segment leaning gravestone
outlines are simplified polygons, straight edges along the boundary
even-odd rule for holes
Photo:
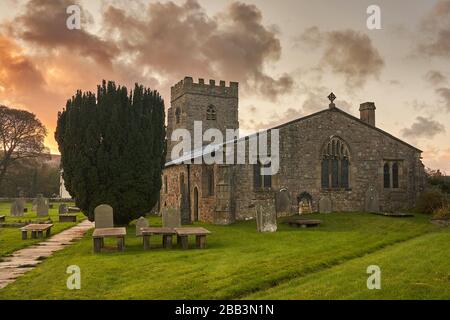
[[[332,205],[331,200],[329,197],[325,196],[321,198],[320,197],[319,204],[319,212],[322,213],[331,213],[332,211]]]
[[[114,226],[113,219],[113,208],[110,206],[106,204],[101,204],[94,209],[94,213],[95,227],[96,229],[103,228],[111,228]]]
[[[23,199],[18,198],[16,199],[15,199],[11,205],[11,209],[10,212],[11,216],[16,216],[14,217],[23,216],[24,210],[24,203]]]
[[[276,193],[275,205],[276,207],[277,216],[284,216],[289,215],[290,211],[290,198],[289,193],[287,189],[283,189]]]
[[[37,209],[36,209],[38,217],[39,216],[48,216],[49,211],[48,200],[41,195],[43,194],[39,194],[37,198]]]
[[[136,236],[141,236],[142,234],[141,232],[141,228],[145,228],[149,226],[148,220],[144,217],[141,216],[136,222]]]
[[[255,205],[256,211],[256,216],[257,228],[258,232],[275,232],[277,229],[277,222],[276,217],[277,219],[276,213],[274,199],[267,199],[263,200],[257,200]]]
[[[365,195],[365,211],[368,212],[379,212],[380,210],[378,193],[374,186],[370,186]]]
[[[163,207],[161,211],[162,215],[162,223],[163,227],[170,228],[174,228],[181,227],[181,217],[180,210],[179,208],[171,207]]]
[[[68,209],[66,204],[62,203],[64,204],[60,204],[58,209],[58,213],[61,214],[66,214],[68,213]]]

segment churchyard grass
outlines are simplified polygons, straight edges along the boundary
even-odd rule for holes
[[[25,207],[28,208],[28,212],[21,217],[10,217],[10,208],[11,204],[8,202],[0,202],[0,215],[6,215],[6,223],[35,221],[40,221],[44,222],[51,218],[53,224],[54,224],[51,230],[51,234],[55,234],[75,225],[77,223],[58,223],[58,209],[59,203],[54,203],[54,208],[49,210],[49,217],[37,217],[37,214],[31,210],[32,206],[32,203],[27,203]],[[36,243],[42,241],[42,239],[30,239],[30,237],[26,240],[21,240],[21,234],[18,227],[14,226],[15,227],[8,227],[0,228],[0,258],[13,252],[20,249]],[[82,221],[85,217],[81,212],[77,214],[77,221]],[[68,203],[70,205],[74,204]]]
[[[277,233],[257,233],[254,221],[239,222],[229,226],[221,226],[197,223],[213,232],[207,239],[207,249],[160,249],[161,238],[152,238],[152,245],[160,247],[146,251],[142,249],[142,238],[135,237],[135,229],[130,225],[126,241],[126,251],[122,253],[113,251],[93,254],[90,232],[84,239],[57,253],[4,289],[0,291],[0,299],[192,299],[301,298],[383,298],[387,297],[398,298],[450,298],[448,291],[442,290],[449,282],[449,255],[445,248],[450,239],[450,230],[429,223],[429,216],[417,215],[412,218],[391,218],[362,213],[311,214],[314,219],[324,220],[319,228],[302,229],[280,224]],[[366,267],[371,264],[379,264],[382,271],[382,290],[368,290],[366,286]],[[81,290],[68,290],[66,286],[66,268],[70,265],[78,265],[81,270]],[[150,217],[150,225],[154,226],[162,224],[159,217]],[[114,247],[116,242],[112,239],[106,241],[106,247]],[[194,246],[195,239],[190,239],[190,245]]]

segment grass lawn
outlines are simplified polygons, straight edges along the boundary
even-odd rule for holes
[[[134,237],[134,227],[129,227],[125,253],[108,252],[92,254],[92,239],[88,234],[84,239],[57,253],[4,289],[0,291],[0,299],[208,299],[287,298],[450,298],[448,290],[450,256],[447,249],[450,241],[450,230],[430,224],[428,216],[418,215],[413,218],[391,218],[362,213],[313,214],[312,217],[324,220],[323,226],[311,229],[299,229],[280,224],[277,233],[257,233],[254,221],[240,222],[230,226],[207,225],[199,223],[213,232],[208,238],[206,250],[191,249],[186,251],[179,249],[165,250],[161,248],[143,251],[141,238]],[[382,290],[368,290],[366,286],[366,267],[371,264],[380,265],[382,272]],[[81,290],[67,290],[66,285],[68,265],[78,265],[81,270]],[[151,225],[160,225],[160,219],[153,216],[150,220]],[[151,240],[155,245],[160,243],[160,238]],[[106,245],[113,246],[115,241],[109,240]]]
[[[21,234],[18,227],[8,227],[4,228],[0,228],[0,258],[15,251],[41,241],[43,239],[30,239],[30,237],[26,240],[21,240]],[[0,215],[6,215],[6,223],[33,221],[45,221],[49,219],[49,217],[37,217],[37,213],[31,211],[32,204],[27,202],[26,207],[29,211],[22,217],[10,217],[10,203],[0,202]],[[58,223],[58,209],[59,203],[55,203],[53,209],[49,209],[49,215],[54,225],[51,232],[55,234],[64,230],[76,224],[77,223]],[[79,213],[77,218],[78,222],[85,218],[83,214]]]

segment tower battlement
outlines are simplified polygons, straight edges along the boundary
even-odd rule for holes
[[[171,103],[177,99],[187,93],[191,94],[195,94],[213,96],[227,98],[238,98],[238,82],[230,82],[228,87],[226,86],[226,82],[222,80],[219,81],[219,85],[216,85],[215,80],[209,80],[209,83],[205,83],[205,80],[201,78],[198,79],[198,83],[194,82],[192,77],[186,77],[171,87]]]

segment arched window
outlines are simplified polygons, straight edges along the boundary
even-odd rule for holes
[[[214,174],[214,170],[213,166],[204,166],[202,170],[202,196],[205,197],[214,196],[215,183]]]
[[[383,169],[384,184],[384,188],[390,188],[390,167],[388,163],[385,163]]]
[[[264,165],[262,164],[258,161],[258,163],[254,165],[254,189],[271,188],[272,186],[272,175],[264,175],[261,173],[261,169],[264,168],[268,168],[272,167],[270,162]]]
[[[349,169],[350,163],[349,159],[350,155],[348,147],[344,141],[338,137],[332,136],[322,149],[321,164],[321,187],[325,189],[330,188],[349,188]]]
[[[206,119],[209,120],[216,120],[216,110],[215,106],[211,105],[210,104],[207,108]]]
[[[176,124],[179,124],[180,123],[181,115],[181,110],[180,108],[176,108],[175,112],[175,116]]]
[[[392,174],[393,188],[399,188],[399,166],[397,162],[395,162],[392,166]]]

